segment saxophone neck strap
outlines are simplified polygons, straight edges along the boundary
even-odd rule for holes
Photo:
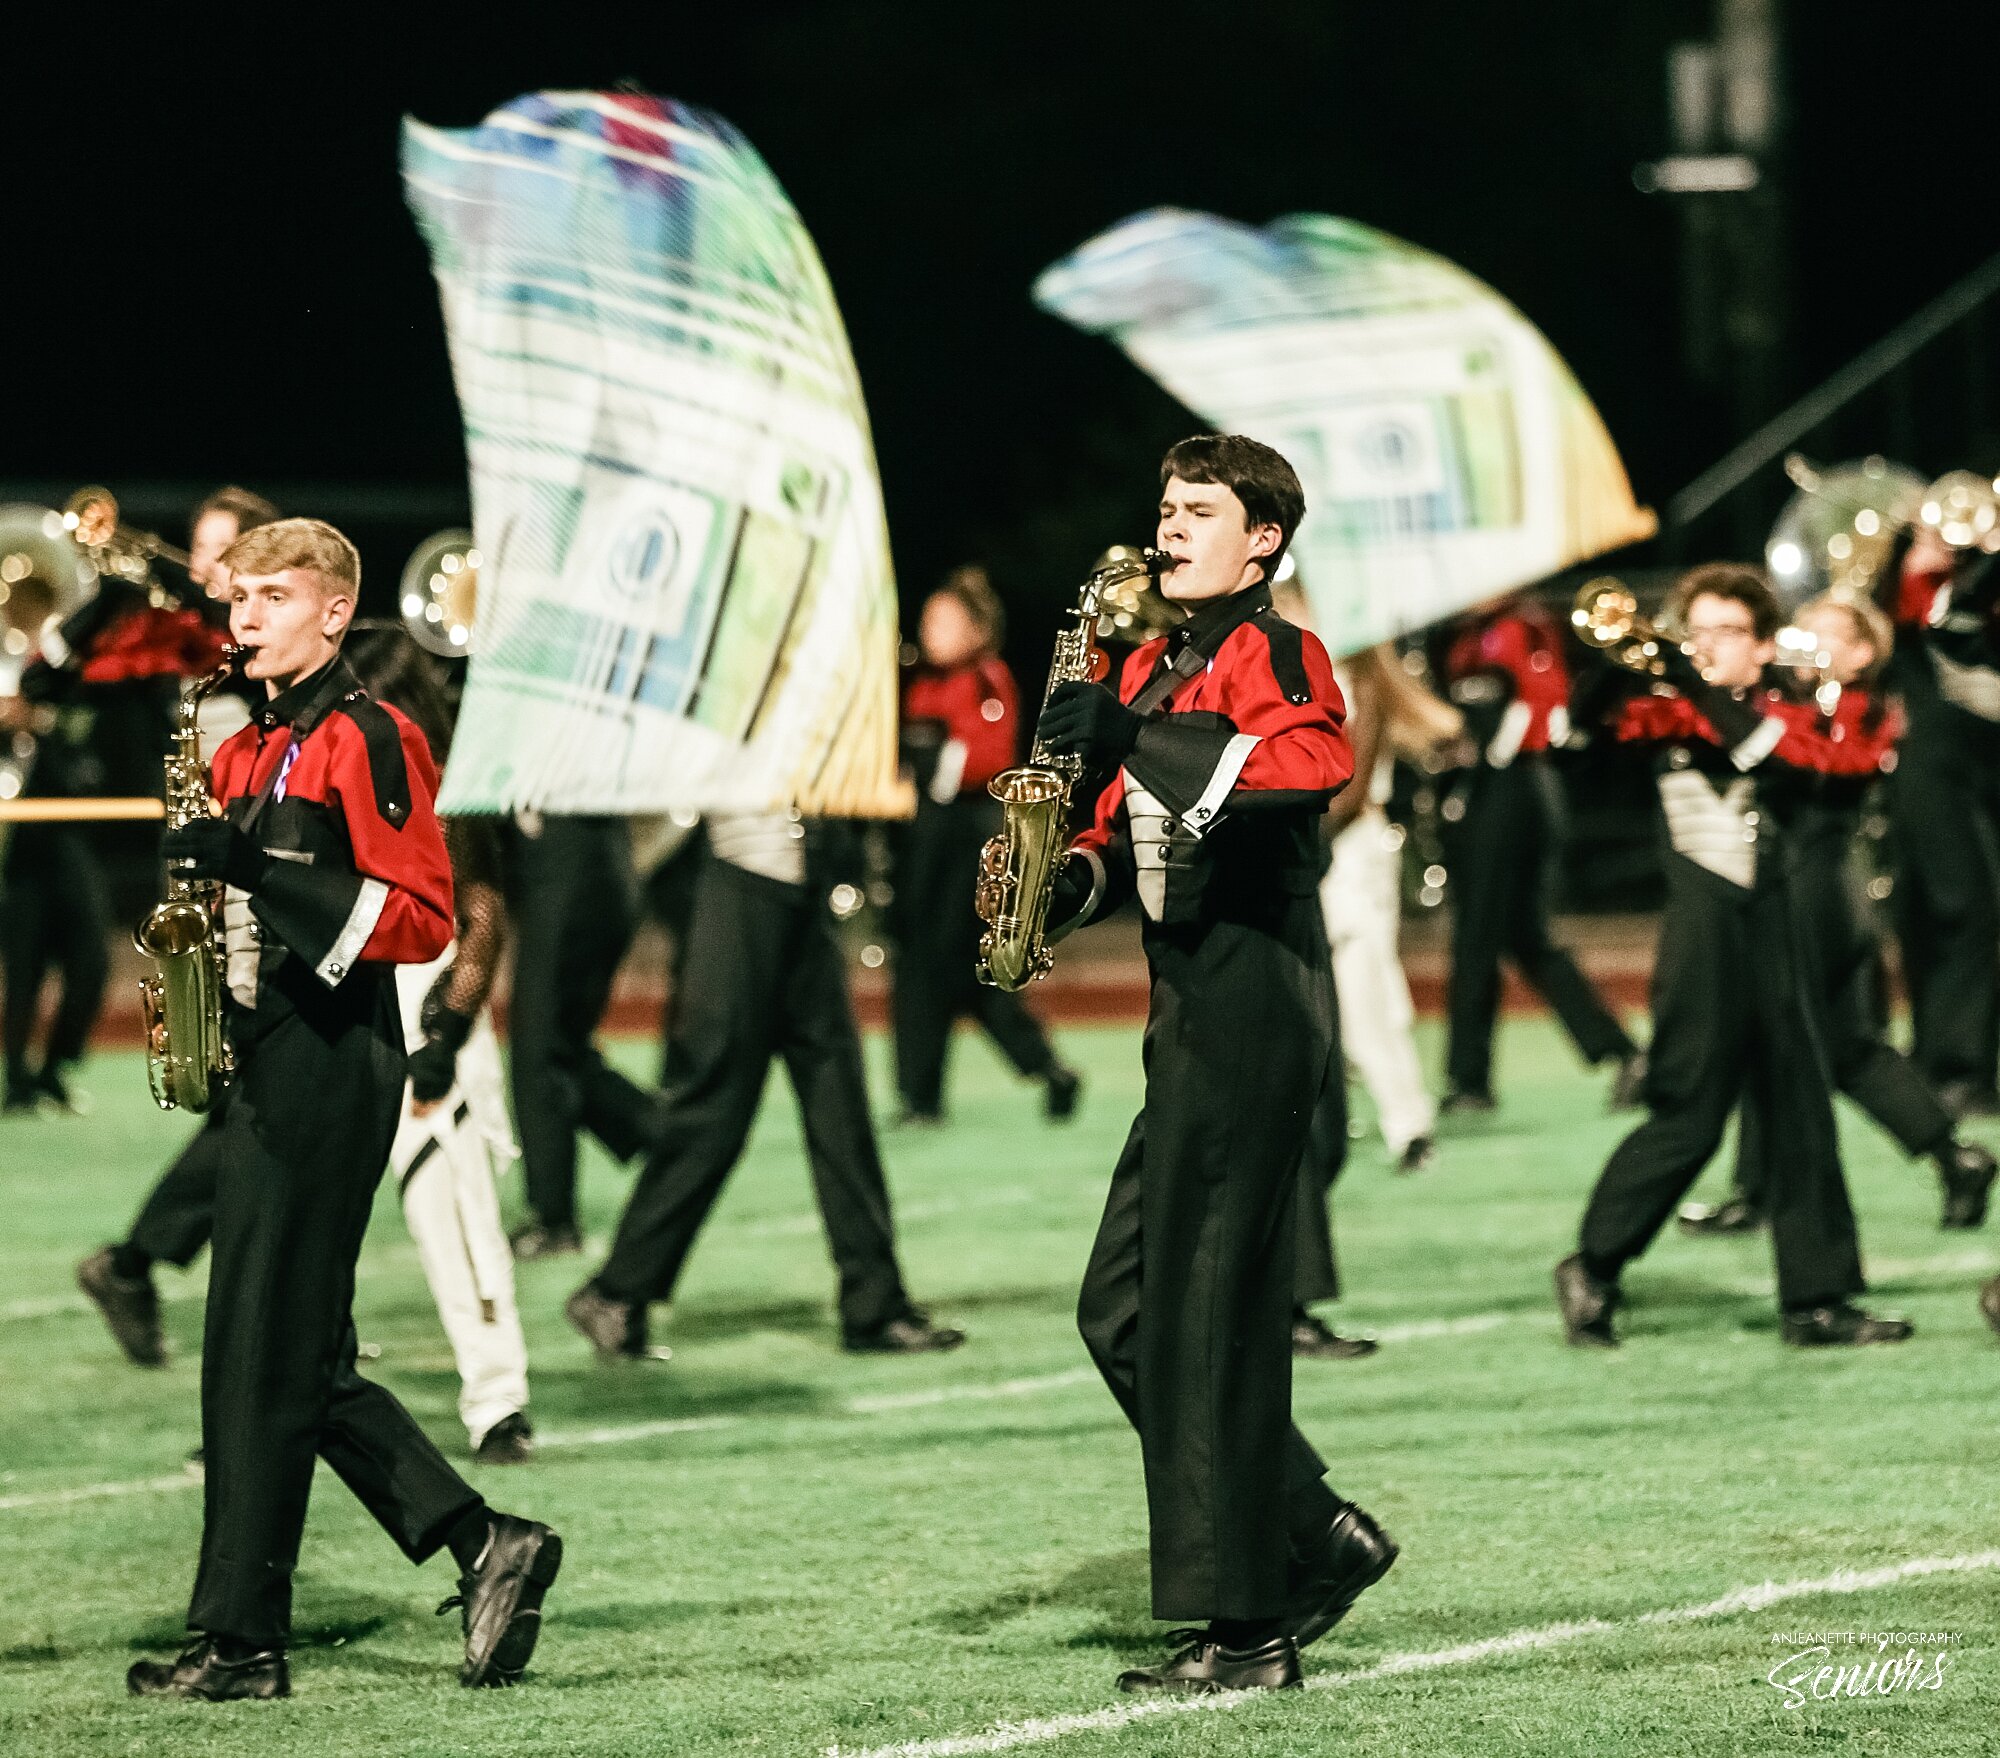
[[[1207,666],[1210,656],[1199,644],[1189,643],[1157,667],[1155,672],[1129,706],[1134,713],[1144,716],[1154,713],[1183,682],[1201,672]]]

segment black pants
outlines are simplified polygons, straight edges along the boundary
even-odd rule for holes
[[[1897,852],[1896,914],[1912,1008],[1913,1053],[1920,1070],[1936,1085],[1964,1082],[1991,1091],[2000,1061],[2000,770],[2000,730],[1946,703],[1932,702],[1915,712],[1888,790]]]
[[[1349,1111],[1346,1072],[1336,988],[1330,986],[1331,1045],[1327,1069],[1313,1115],[1298,1181],[1294,1301],[1298,1308],[1339,1298],[1340,1288],[1330,1209],[1332,1188],[1347,1162],[1349,1147]]]
[[[552,816],[543,820],[540,836],[516,838],[512,883],[515,944],[509,1017],[510,1079],[527,1201],[538,1219],[549,1226],[575,1224],[578,1129],[587,1127],[619,1159],[629,1158],[645,1142],[649,1100],[605,1061],[592,1043],[618,969],[637,926],[637,905],[626,823],[622,818]]]
[[[654,1149],[638,1179],[597,1283],[612,1298],[641,1303],[670,1298],[696,1237],[742,1151],[774,1056],[783,1059],[798,1101],[813,1185],[839,1281],[839,1314],[846,1334],[866,1334],[911,1311],[896,1258],[890,1204],[869,1110],[861,1047],[840,954],[825,911],[812,887],[784,884],[737,868],[702,851],[673,997]]]
[[[15,829],[6,851],[4,886],[0,886],[0,984],[4,984],[4,1053],[8,1075],[17,1084],[30,1075],[30,1048],[41,990],[52,969],[61,973],[61,992],[42,1059],[44,1066],[59,1067],[81,1060],[100,1011],[108,973],[107,941],[110,904],[101,864],[85,833],[72,825],[24,825]]]
[[[1272,920],[1146,929],[1153,993],[1144,1043],[1145,1101],[1118,1162],[1079,1298],[1079,1328],[1096,1364],[1140,1436],[1148,1503],[1154,1617],[1179,1621],[1276,1616],[1284,1606],[1288,1555],[1324,1529],[1340,1505],[1324,1483],[1325,1464],[1291,1422],[1291,1331],[1300,1162],[1329,1054],[1331,973],[1316,897],[1275,900]]]
[[[327,1029],[294,1014],[245,1052],[222,1126],[201,1382],[205,1485],[201,1562],[188,1619],[191,1628],[260,1642],[283,1641],[289,1629],[292,1581],[316,1458],[324,1458],[412,1561],[438,1550],[454,1521],[481,1502],[391,1393],[356,1374],[352,1305],[356,1259],[396,1127],[405,1076],[393,986],[384,978],[374,1023]]]
[[[1768,1123],[1765,1192],[1781,1304],[1791,1309],[1844,1299],[1864,1287],[1854,1220],[1838,1153],[1828,1068],[1806,966],[1795,944],[1796,917],[1784,883],[1774,877],[1747,893],[1671,852],[1665,858],[1668,892],[1653,980],[1654,1030],[1645,1095],[1650,1114],[1613,1152],[1590,1198],[1581,1229],[1581,1249],[1593,1272],[1609,1280],[1646,1249],[1718,1147],[1739,1097],[1758,1108]]]
[[[981,985],[975,977],[977,945],[984,926],[972,907],[980,849],[1002,827],[1000,805],[982,792],[942,805],[925,800],[905,834],[896,892],[898,939],[893,1006],[898,1090],[906,1109],[922,1115],[940,1114],[950,1038],[956,1018],[968,1016],[982,1026],[1019,1074],[1044,1078],[1057,1064],[1046,1034],[1019,994]]]
[[[1934,1152],[1951,1138],[1954,1122],[1919,1069],[1887,1042],[1887,1004],[1882,968],[1882,950],[1869,905],[1851,859],[1853,823],[1846,813],[1822,835],[1791,839],[1788,881],[1813,993],[1820,1004],[1819,1021],[1835,1090],[1846,1095],[1912,1156]],[[1740,1114],[1736,1184],[1745,1196],[1761,1205],[1771,1147],[1769,1122],[1761,1104],[1746,1102]]]
[[[1559,781],[1542,753],[1522,753],[1506,768],[1479,767],[1460,793],[1465,812],[1447,841],[1455,901],[1448,1006],[1447,1081],[1452,1091],[1483,1094],[1490,1090],[1493,1040],[1501,996],[1501,962],[1504,957],[1550,1005],[1588,1063],[1627,1057],[1637,1048],[1570,955],[1551,938],[1548,917],[1565,832]]]
[[[203,1124],[151,1190],[133,1223],[126,1242],[152,1259],[185,1268],[210,1241],[213,1229],[217,1189],[229,1143],[227,1117],[233,1088],[226,1088]]]

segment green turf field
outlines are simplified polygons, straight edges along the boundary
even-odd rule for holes
[[[1845,1123],[1878,1304],[1913,1314],[1920,1334],[1904,1348],[1804,1356],[1777,1342],[1763,1241],[1665,1241],[1630,1275],[1629,1347],[1613,1357],[1561,1347],[1547,1286],[1592,1176],[1622,1126],[1543,1022],[1508,1025],[1501,1116],[1452,1134],[1434,1172],[1397,1180],[1365,1141],[1338,1193],[1348,1322],[1385,1336],[1372,1361],[1300,1365],[1297,1406],[1341,1488],[1378,1514],[1404,1546],[1399,1566],[1308,1659],[1309,1692],[1130,1720],[1112,1677],[1160,1648],[1147,1608],[1137,1447],[1088,1369],[1069,1314],[1105,1178],[1137,1097],[1136,1031],[1067,1032],[1090,1084],[1079,1123],[1052,1129],[978,1044],[963,1046],[953,1127],[885,1141],[914,1291],[973,1336],[956,1357],[857,1361],[838,1353],[788,1090],[779,1085],[660,1339],[673,1361],[605,1369],[559,1319],[574,1260],[522,1268],[542,1459],[480,1480],[496,1503],[556,1522],[569,1547],[537,1662],[520,1690],[474,1695],[455,1686],[456,1621],[430,1612],[452,1586],[446,1559],[413,1572],[334,1480],[322,1472],[299,1577],[293,1701],[222,1708],[127,1701],[121,1675],[133,1658],[177,1643],[201,1508],[180,1469],[194,1435],[199,1279],[163,1276],[177,1363],[157,1374],[127,1368],[69,1280],[75,1258],[116,1231],[187,1125],[152,1111],[135,1057],[104,1055],[90,1070],[97,1117],[0,1125],[0,1386],[0,1752],[329,1754],[970,1752],[1299,1754],[1990,1753],[2000,1559],[2000,1354],[1971,1297],[2000,1259],[1987,1235],[1940,1235],[1932,1184],[1853,1118]],[[358,1321],[383,1377],[460,1457],[451,1366],[400,1218],[385,1201],[363,1262]],[[1788,1706],[1766,1675],[1823,1631],[1950,1636],[1937,1688]],[[592,1226],[604,1232],[624,1178],[598,1159],[585,1174]],[[1866,1662],[1877,1648],[1841,1642],[1833,1662]]]

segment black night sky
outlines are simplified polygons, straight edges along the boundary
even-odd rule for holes
[[[133,34],[107,16],[14,65],[5,117],[6,367],[0,481],[56,493],[71,484],[341,483],[463,497],[461,443],[434,291],[396,176],[398,118],[467,126],[520,90],[632,81],[727,114],[759,146],[813,230],[843,306],[869,398],[905,603],[950,563],[982,556],[1024,620],[1050,617],[1099,546],[1144,535],[1158,451],[1197,424],[1114,351],[1034,311],[1027,288],[1045,264],[1131,211],[1172,202],[1258,223],[1295,209],[1348,215],[1429,246],[1485,278],[1543,327],[1599,404],[1644,499],[1659,503],[1739,436],[1725,399],[1681,367],[1676,216],[1632,185],[1632,166],[1668,150],[1664,57],[1670,43],[1712,30],[1709,0],[1540,0],[1514,5],[1257,0],[992,6],[829,0],[821,4],[481,10],[386,26],[326,9],[272,10],[258,26],[203,27],[181,9]],[[1991,9],[1906,8],[1817,0],[1787,8],[1790,314],[1781,376],[1788,393],[1805,389],[1993,250]],[[357,520],[378,591],[422,526]],[[132,508],[175,528],[170,501]]]

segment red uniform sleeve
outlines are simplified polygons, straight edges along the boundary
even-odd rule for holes
[[[949,733],[966,747],[963,788],[979,788],[1015,761],[1019,721],[1018,693],[1010,669],[996,656],[989,656],[967,670],[961,703],[955,703]]]
[[[359,747],[357,752],[342,751],[340,797],[357,871],[364,880],[385,887],[382,908],[358,955],[363,962],[426,963],[442,954],[454,931],[453,878],[443,833],[434,805],[439,779],[426,738],[407,718],[390,708],[401,735],[409,784],[409,811],[400,826],[389,823],[379,812],[364,739],[345,717],[337,717],[344,746]],[[359,770],[351,786],[345,777]]]
[[[1732,760],[1746,772],[1767,760],[1831,776],[1863,776],[1879,771],[1895,744],[1896,722],[1890,715],[1869,716],[1862,707],[1828,719],[1815,704],[1768,696],[1759,704],[1762,719],[1753,734],[1731,747]],[[1613,734],[1622,742],[1677,742],[1697,740],[1721,746],[1726,743],[1709,720],[1684,697],[1651,695],[1626,702]]]

